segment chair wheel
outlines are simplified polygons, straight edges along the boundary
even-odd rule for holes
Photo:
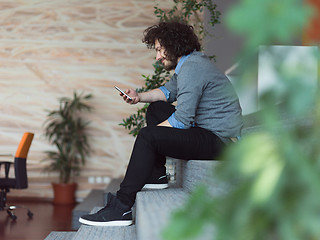
[[[16,217],[18,216],[14,215],[14,213],[8,210],[7,211],[7,212],[10,218],[14,221],[18,218]]]
[[[27,214],[29,218],[32,218],[33,217],[33,213],[29,210],[28,210]]]

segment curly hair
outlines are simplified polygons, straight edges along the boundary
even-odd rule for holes
[[[155,48],[155,41],[158,40],[161,46],[165,49],[165,53],[167,58],[172,61],[176,61],[179,57],[190,54],[194,51],[199,51],[201,47],[199,40],[194,31],[193,27],[184,23],[176,22],[160,22],[159,24],[151,26],[144,31],[144,36],[142,42],[146,44],[148,48]]]

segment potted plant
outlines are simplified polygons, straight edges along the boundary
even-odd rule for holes
[[[75,91],[72,98],[63,97],[59,99],[59,109],[55,110],[49,111],[45,123],[45,136],[51,144],[52,144],[56,147],[56,151],[46,151],[46,156],[45,161],[49,161],[51,163],[44,169],[48,171],[57,171],[59,174],[59,183],[52,183],[54,194],[54,204],[70,204],[75,202],[75,196],[76,184],[72,181],[74,176],[79,174],[80,167],[84,165],[86,157],[89,156],[91,150],[87,133],[88,126],[90,122],[83,119],[82,112],[90,112],[93,108],[86,101],[92,98],[92,94],[77,94]]]

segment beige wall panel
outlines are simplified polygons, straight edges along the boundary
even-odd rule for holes
[[[131,87],[136,88],[144,84],[141,74],[153,74],[152,64],[154,60],[154,52],[147,49],[141,41],[143,29],[158,21],[153,13],[155,5],[158,1],[161,7],[168,6],[172,1],[134,0],[48,0],[0,1],[0,153],[14,153],[23,132],[30,131],[36,134],[28,156],[28,172],[30,184],[28,189],[12,191],[10,196],[52,197],[52,193],[50,183],[57,180],[57,174],[45,174],[42,170],[46,163],[41,161],[44,157],[44,151],[52,149],[45,139],[43,133],[43,124],[46,118],[46,109],[51,110],[57,108],[58,104],[57,98],[64,96],[71,96],[74,90],[93,94],[92,106],[96,109],[88,116],[92,122],[90,130],[93,153],[89,158],[80,176],[75,179],[79,183],[77,197],[82,198],[93,188],[105,188],[110,179],[123,176],[129,159],[134,139],[128,132],[118,125],[124,118],[135,112],[137,108],[143,105],[132,106],[123,102],[113,86],[117,85],[121,88]],[[90,176],[101,177],[105,181],[101,184],[92,184],[87,181]]]

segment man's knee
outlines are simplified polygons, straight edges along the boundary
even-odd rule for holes
[[[146,114],[147,125],[156,125],[162,122],[168,118],[175,110],[175,107],[169,103],[167,102],[161,101],[157,101],[152,103],[151,103],[148,108]]]
[[[152,131],[151,128],[153,127],[148,126],[150,127],[144,127],[140,129],[138,136],[145,138],[147,138],[152,135]]]
[[[158,101],[150,103],[150,105],[148,106],[146,114],[147,116],[156,112],[158,112],[159,109],[163,108],[163,106],[167,104],[166,102],[162,101]]]
[[[146,126],[148,127],[141,128],[137,137],[136,141],[140,142],[144,142],[148,144],[148,145],[151,144],[151,146],[154,142],[155,138],[154,136],[156,135],[155,130],[156,127],[154,126]]]

